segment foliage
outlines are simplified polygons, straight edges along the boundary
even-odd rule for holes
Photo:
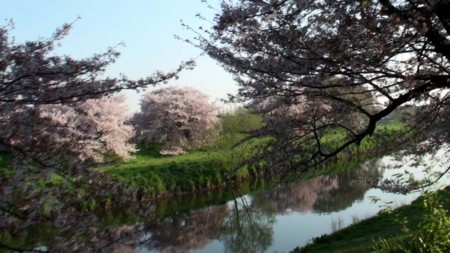
[[[262,120],[260,116],[250,110],[243,107],[238,107],[237,109],[231,112],[225,113],[220,114],[219,116],[221,120],[222,126],[222,134],[244,134],[260,128],[262,125]]]
[[[26,42],[22,44],[16,45],[8,39],[8,30],[4,27],[0,28],[0,86],[1,108],[0,112],[1,136],[1,145],[13,149],[26,156],[34,158],[34,163],[38,160],[44,165],[48,165],[45,154],[52,145],[31,140],[35,137],[33,133],[28,135],[28,140],[24,140],[25,136],[19,139],[29,145],[25,148],[17,147],[16,134],[23,128],[34,126],[51,130],[52,124],[40,126],[41,122],[33,122],[39,118],[46,117],[45,112],[50,105],[64,104],[68,106],[60,111],[76,110],[74,105],[87,100],[101,97],[122,89],[135,89],[162,82],[175,76],[185,65],[175,72],[165,74],[160,72],[151,77],[137,80],[131,80],[123,76],[119,78],[106,78],[102,77],[106,67],[115,61],[120,54],[112,48],[104,53],[95,55],[89,58],[79,60],[66,56],[58,56],[53,53],[55,44],[65,37],[69,31],[72,25],[66,25],[56,31],[52,38]],[[52,155],[54,161],[65,155],[66,149],[61,148],[58,153],[53,151]],[[93,137],[84,136],[78,137],[72,141],[93,139]],[[74,126],[66,125],[61,125],[69,130]],[[37,158],[44,155],[43,159]]]
[[[196,149],[213,145],[217,141],[220,125],[220,123],[215,113],[217,108],[209,101],[207,96],[198,90],[188,87],[179,88],[173,87],[167,87],[145,94],[141,101],[141,112],[136,114],[133,119],[137,132],[137,140],[147,145],[155,142],[164,144],[161,151],[162,154],[173,155],[184,153],[189,149]]]
[[[380,253],[389,252],[428,252],[439,253],[448,252],[450,249],[450,218],[448,214],[448,210],[444,208],[442,204],[437,199],[435,196],[429,194],[424,197],[423,204],[426,213],[422,217],[417,229],[409,229],[405,227],[404,235],[400,238],[392,239],[381,239],[376,242],[374,246],[375,251]],[[407,224],[407,219],[402,221]]]
[[[144,190],[152,196],[160,196],[168,194],[203,190],[221,186],[233,179],[240,180],[244,178],[256,177],[262,170],[262,166],[257,165],[241,166],[242,161],[251,157],[261,140],[256,140],[241,145],[237,145],[245,136],[245,134],[261,126],[261,117],[243,108],[238,108],[237,110],[219,115],[222,131],[216,145],[186,154],[178,156],[163,156],[159,153],[162,147],[158,142],[147,146],[141,146],[134,160],[100,167],[99,169],[112,176],[116,177],[127,185]]]
[[[240,166],[242,161],[250,158],[253,154],[253,146],[257,146],[257,141],[233,148],[233,144],[220,141],[218,142],[223,144],[223,148],[216,147],[177,156],[162,156],[154,149],[147,151],[144,147],[137,153],[136,158],[130,161],[117,163],[113,165],[99,167],[100,170],[113,177],[136,189],[140,189],[150,196],[155,197],[174,194],[207,190],[213,188],[220,187],[235,180],[247,179],[256,177],[262,173],[263,167],[257,164],[245,166]],[[225,140],[233,140],[238,138],[232,137]]]
[[[262,128],[262,119],[260,115],[255,113],[250,110],[243,107],[240,107],[235,110],[231,112],[223,113],[219,114],[220,119],[222,128],[220,139],[215,147],[217,149],[223,149],[230,148],[237,144],[245,137],[253,131]]]
[[[136,155],[136,159],[125,163],[120,163],[100,168],[101,170],[110,175],[117,177],[126,184],[138,189],[146,190],[146,194],[155,197],[171,193],[195,191],[197,189],[206,189],[217,186],[225,182],[230,174],[229,161],[224,153],[218,152],[195,152],[179,156],[153,157],[146,155]]]
[[[199,191],[220,186],[227,183],[234,179],[239,180],[257,177],[263,174],[266,168],[262,162],[250,164],[245,162],[252,159],[260,146],[265,144],[268,140],[256,139],[238,145],[245,137],[244,133],[259,126],[261,119],[258,115],[250,114],[244,110],[238,110],[221,116],[224,130],[216,146],[178,156],[163,156],[159,155],[160,145],[155,144],[148,147],[141,147],[136,154],[136,158],[131,161],[117,163],[112,165],[102,166],[98,168],[109,175],[116,177],[127,185],[144,190],[152,196],[159,196],[183,192]],[[396,137],[398,133],[403,133],[403,125],[391,123],[378,128],[375,136],[365,139],[358,148],[350,148],[338,158],[340,162],[354,162],[359,158],[389,150],[384,144]],[[320,175],[336,172],[350,166],[349,164],[341,165],[332,163],[319,170],[300,175],[291,175],[290,180],[298,179],[299,177],[313,178]],[[343,134],[336,133],[328,138],[341,140]],[[348,157],[348,153],[352,153],[352,157]],[[246,119],[250,122],[245,123]],[[275,181],[275,175],[272,176]]]
[[[28,119],[30,124],[16,126],[15,132],[10,141],[17,147],[30,152],[41,152],[45,151],[45,157],[46,161],[53,161],[66,164],[71,164],[79,162],[97,162],[102,161],[105,154],[113,154],[121,158],[126,160],[130,159],[130,152],[136,152],[134,144],[129,143],[130,139],[134,137],[134,128],[124,123],[130,118],[125,103],[126,96],[122,95],[117,95],[109,98],[105,97],[100,99],[91,99],[69,105],[58,104],[38,105],[28,110],[31,115]],[[29,138],[30,134],[34,138]],[[38,151],[31,150],[37,148]]]
[[[17,44],[8,35],[8,27],[0,27],[0,146],[12,152],[15,158],[9,169],[0,171],[0,227],[18,236],[25,236],[28,228],[39,226],[45,221],[49,226],[67,228],[71,228],[75,231],[72,238],[79,238],[89,233],[92,240],[82,246],[94,251],[109,243],[108,238],[123,234],[132,235],[134,230],[125,228],[96,231],[89,231],[90,225],[99,218],[91,212],[95,209],[108,209],[126,204],[129,209],[142,213],[142,206],[137,203],[136,192],[109,178],[104,174],[88,168],[82,159],[87,155],[82,155],[77,144],[99,142],[112,152],[122,155],[131,150],[131,146],[122,146],[123,150],[116,149],[109,138],[119,133],[115,130],[109,134],[109,129],[102,123],[105,128],[95,130],[87,135],[82,134],[86,128],[97,126],[102,122],[87,124],[76,121],[89,119],[86,115],[99,113],[98,109],[88,106],[94,100],[124,89],[137,89],[160,83],[175,77],[182,69],[192,66],[190,62],[181,64],[177,70],[168,73],[158,72],[152,76],[134,80],[122,75],[116,78],[105,77],[105,69],[118,58],[119,54],[114,48],[85,59],[75,59],[69,56],[61,56],[55,53],[55,47],[69,32],[72,25],[68,24],[57,30],[51,37]],[[52,245],[45,248],[51,251],[76,251],[81,246],[74,240],[65,240],[55,237]],[[29,244],[16,248],[6,244],[1,240],[0,247],[15,251],[33,251]],[[114,124],[122,121],[119,117],[115,119],[107,117],[96,118]],[[123,130],[124,138],[128,135],[129,130]],[[92,133],[96,131],[103,131],[101,135]],[[86,116],[79,119],[80,112]],[[70,144],[63,139],[70,138]],[[102,99],[100,103],[110,103]]]
[[[232,73],[240,86],[236,101],[248,101],[258,104],[270,100],[270,106],[261,111],[268,115],[290,107],[291,113],[279,113],[275,120],[253,134],[257,136],[267,135],[275,137],[262,156],[272,155],[272,166],[282,169],[303,170],[337,155],[351,145],[359,145],[363,139],[373,134],[376,127],[383,118],[399,108],[419,103],[423,106],[416,113],[402,117],[416,135],[433,126],[449,126],[449,68],[450,52],[449,48],[450,14],[444,10],[449,8],[449,1],[391,1],[387,0],[365,1],[296,1],[292,0],[258,1],[246,0],[242,1],[223,1],[219,12],[214,20],[214,27],[210,30],[193,30],[198,35],[193,44],[202,49]],[[439,147],[441,143],[448,140],[449,131],[447,127],[433,129],[428,149]],[[324,137],[335,130],[345,132],[346,139],[336,146],[323,145]]]

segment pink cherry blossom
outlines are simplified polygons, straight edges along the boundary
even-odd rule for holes
[[[134,120],[137,132],[137,139],[143,142],[147,145],[155,142],[164,144],[161,154],[167,155],[183,153],[190,149],[211,146],[217,141],[220,128],[220,123],[216,113],[217,107],[209,101],[208,96],[193,88],[189,87],[167,87],[145,94],[141,100],[141,112],[135,115]]]

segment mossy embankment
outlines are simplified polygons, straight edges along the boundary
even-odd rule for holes
[[[329,235],[324,235],[313,239],[312,243],[301,248],[297,248],[292,251],[294,253],[343,252],[373,252],[375,244],[380,242],[381,239],[388,240],[389,243],[393,245],[392,252],[414,252],[405,250],[395,251],[393,248],[403,245],[407,247],[420,242],[419,240],[415,240],[412,234],[419,233],[424,217],[432,217],[436,216],[435,211],[437,206],[429,206],[428,199],[421,197],[409,205],[403,206],[388,212],[381,212],[373,217],[352,225]],[[433,199],[442,205],[442,209],[450,210],[450,188],[448,187],[434,194]],[[448,233],[448,227],[441,228]],[[427,231],[430,233],[436,233],[440,231]],[[440,223],[440,219],[435,221]],[[436,217],[438,219],[443,217]]]

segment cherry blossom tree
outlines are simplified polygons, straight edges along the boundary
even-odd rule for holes
[[[106,153],[111,153],[125,160],[129,160],[131,158],[130,154],[137,151],[134,143],[130,143],[130,140],[135,136],[134,128],[128,123],[132,116],[128,109],[126,102],[127,97],[123,94],[120,94],[115,96],[102,98],[98,100],[90,99],[80,105],[81,108],[86,112],[88,117],[93,120],[93,124],[97,130],[97,133],[100,134],[100,141],[104,147],[101,151],[100,154],[106,151]]]
[[[91,226],[100,220],[94,211],[126,206],[137,213],[146,213],[146,196],[137,195],[135,190],[126,187],[97,170],[89,168],[88,160],[99,160],[104,152],[112,152],[126,159],[129,152],[135,149],[124,141],[133,133],[131,128],[123,125],[124,111],[120,104],[124,97],[104,98],[124,89],[138,89],[164,82],[175,77],[182,70],[193,66],[192,62],[183,63],[174,71],[166,73],[158,72],[151,76],[135,80],[130,79],[123,75],[115,78],[105,77],[105,69],[118,58],[120,54],[113,48],[85,59],[75,59],[69,56],[61,56],[54,52],[55,47],[68,33],[71,27],[70,23],[57,30],[50,38],[16,44],[8,35],[9,27],[0,27],[0,145],[12,152],[15,158],[12,164],[0,169],[0,248],[16,251],[35,250],[31,243],[18,248],[3,241],[11,235],[23,237],[28,233],[27,229],[42,226],[43,222],[56,228],[73,228],[73,238],[80,238],[89,234],[92,240],[82,246],[73,240],[54,238],[54,245],[44,247],[58,251],[74,251],[84,247],[95,249],[105,245],[99,238],[116,238],[122,234],[122,230],[109,229],[95,232]]]
[[[28,153],[39,155],[45,153],[45,160],[50,161],[55,160],[69,164],[79,162],[89,163],[102,162],[105,154],[111,154],[128,161],[131,157],[129,154],[136,151],[135,145],[129,142],[134,136],[134,128],[125,122],[132,116],[127,109],[125,94],[109,97],[105,97],[98,99],[90,99],[70,105],[59,104],[51,105],[38,105],[27,109],[27,114],[33,115],[26,120],[30,120],[29,124],[18,125],[10,141]],[[61,155],[61,150],[65,151]]]
[[[78,60],[67,56],[53,56],[54,45],[66,36],[70,29],[71,25],[65,25],[50,38],[37,41],[30,41],[17,45],[13,44],[8,38],[8,28],[0,28],[0,104],[1,144],[30,158],[37,159],[39,155],[29,154],[29,152],[36,152],[46,145],[51,146],[41,142],[32,141],[33,135],[28,136],[29,140],[23,140],[19,142],[27,142],[28,146],[27,150],[16,147],[17,141],[15,135],[17,128],[38,125],[42,122],[33,122],[38,118],[44,119],[49,118],[52,113],[56,115],[68,113],[62,117],[69,121],[75,119],[70,119],[77,110],[80,112],[84,110],[87,115],[93,115],[100,112],[93,109],[87,109],[93,100],[87,102],[83,105],[79,106],[81,102],[91,99],[97,99],[124,89],[137,89],[164,82],[176,76],[179,71],[192,66],[191,62],[182,64],[178,70],[166,74],[159,72],[152,76],[137,80],[132,80],[123,75],[117,78],[102,77],[106,67],[115,61],[120,54],[112,48],[104,53],[95,55],[90,58]],[[60,148],[60,153],[51,153],[56,161],[60,155],[66,155],[66,150]],[[64,108],[56,106],[47,113],[45,111],[51,107],[46,105],[62,105],[68,105]],[[42,164],[47,164],[46,159],[39,159]],[[79,136],[82,142],[89,138]],[[64,122],[54,122],[60,125]],[[99,103],[108,103],[104,100]],[[32,145],[41,145],[36,148]],[[46,153],[45,149],[40,153]]]
[[[219,138],[220,122],[216,114],[217,107],[209,101],[208,96],[196,89],[189,87],[167,87],[145,94],[141,101],[141,112],[136,114],[133,120],[136,126],[137,135],[137,139],[147,145],[155,142],[164,144],[160,154],[173,155],[184,153],[189,149],[200,148],[213,145]]]
[[[220,63],[235,76],[240,88],[235,100],[253,102],[276,98],[278,106],[272,106],[273,110],[287,106],[296,105],[303,113],[298,123],[280,124],[274,129],[270,123],[255,135],[275,136],[267,152],[273,154],[274,164],[295,170],[302,170],[335,156],[351,145],[357,145],[365,138],[373,134],[376,127],[383,118],[400,108],[420,104],[420,109],[413,115],[405,115],[404,120],[416,134],[431,128],[428,150],[438,148],[449,139],[448,125],[450,120],[449,107],[450,14],[447,10],[450,5],[448,1],[393,1],[387,0],[353,1],[342,0],[332,1],[281,0],[261,1],[245,0],[241,1],[222,1],[221,9],[214,20],[214,27],[209,30],[192,30],[197,33],[196,40],[190,41]],[[337,145],[326,145],[323,138],[332,131],[344,132],[345,138]],[[293,138],[292,133],[306,126],[307,130]]]

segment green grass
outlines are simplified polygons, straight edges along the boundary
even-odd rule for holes
[[[117,177],[133,187],[144,188],[155,194],[159,194],[170,191],[176,192],[193,190],[197,187],[208,187],[214,184],[220,184],[225,176],[230,171],[227,168],[227,162],[223,154],[219,152],[195,152],[190,154],[173,157],[156,157],[141,155],[137,155],[136,158],[128,162],[124,162],[111,166],[98,168],[108,174]]]
[[[158,197],[167,194],[173,194],[204,190],[219,187],[233,180],[239,180],[260,176],[263,170],[263,163],[247,165],[242,166],[242,162],[248,159],[258,151],[258,146],[270,139],[256,139],[238,146],[233,147],[246,136],[246,132],[257,129],[263,124],[260,116],[253,114],[247,110],[241,108],[233,112],[220,115],[222,122],[222,131],[220,140],[215,146],[201,150],[193,151],[188,154],[177,156],[162,156],[158,153],[162,145],[156,144],[146,148],[141,148],[132,160],[125,162],[118,162],[111,164],[99,166],[98,169],[130,186],[144,191],[154,197]],[[339,154],[338,159],[344,158],[346,152],[356,154],[372,149],[381,142],[390,137],[392,132],[403,130],[404,126],[397,123],[391,123],[377,128],[376,136],[365,139],[359,146],[351,145],[343,154]],[[339,144],[346,140],[342,131],[336,131],[328,134],[324,139],[330,145]],[[12,157],[11,153],[0,155],[0,168],[8,167]]]
[[[260,117],[241,111],[239,113],[222,115],[224,122],[222,137],[216,146],[208,149],[194,151],[188,154],[177,156],[160,156],[158,152],[160,146],[156,145],[140,150],[136,155],[136,159],[98,167],[102,171],[132,187],[142,190],[157,198],[165,194],[182,193],[203,190],[225,185],[231,181],[257,176],[262,172],[263,168],[260,164],[240,166],[240,162],[252,156],[257,146],[265,142],[265,139],[257,139],[234,148],[232,147],[245,136],[242,132],[254,129],[261,125]],[[401,226],[391,226],[396,222],[396,218],[387,214],[381,214],[376,217],[357,225],[355,232],[351,230],[333,235],[335,237],[324,237],[316,239],[318,251],[310,252],[328,252],[332,249],[338,251],[346,252],[349,247],[357,252],[365,252],[372,247],[373,238],[397,233],[401,230]],[[379,146],[384,146],[385,140],[391,140],[399,133],[405,130],[404,125],[395,122],[379,126],[373,136],[363,140],[359,146],[352,145],[344,152],[361,153]],[[12,156],[11,152],[0,152],[0,175],[10,172]],[[186,211],[194,206],[201,206],[212,201],[217,201],[217,196],[210,198],[204,197],[194,201],[189,200],[186,204]],[[325,142],[334,143],[345,141],[345,136],[342,132],[336,131],[325,136]],[[156,211],[157,216],[164,216],[171,212],[173,203],[168,202]],[[232,192],[223,190],[223,198],[219,198],[221,203],[233,197]],[[410,215],[418,211],[414,205],[404,212]],[[247,189],[253,192],[267,187],[263,184],[253,189]],[[329,167],[328,172],[335,172],[339,166]],[[58,182],[57,178],[50,183]],[[352,162],[349,158],[348,162]]]
[[[347,157],[351,154],[352,156],[360,154],[365,155],[368,153],[375,153],[386,150],[390,149],[391,147],[384,145],[387,143],[392,143],[396,141],[400,141],[405,139],[409,137],[408,128],[403,124],[399,122],[394,122],[388,123],[379,124],[372,135],[366,137],[358,144],[353,144],[349,146],[336,156],[339,160]],[[339,146],[343,144],[347,141],[347,136],[343,130],[337,130],[326,134],[322,140],[322,144],[326,150],[326,148],[332,150]]]
[[[218,143],[213,147],[206,149],[194,151],[184,155],[174,156],[163,156],[159,155],[160,145],[154,145],[147,148],[143,148],[139,151],[134,159],[127,162],[120,162],[116,164],[107,166],[102,166],[98,168],[108,174],[119,179],[129,186],[144,190],[152,195],[157,197],[164,194],[173,193],[189,192],[199,190],[205,190],[223,185],[231,180],[239,180],[257,175],[262,169],[256,165],[240,167],[239,164],[253,154],[253,148],[265,140],[254,140],[234,148],[235,144],[242,140],[245,136],[244,132],[261,127],[261,117],[253,114],[246,110],[239,108],[236,112],[224,114],[220,116],[222,120],[222,130],[221,137]]]
[[[256,139],[233,148],[233,146],[246,136],[242,132],[257,128],[262,123],[254,116],[239,110],[239,114],[233,114],[222,116],[224,123],[222,136],[217,145],[209,149],[194,151],[188,154],[176,156],[159,156],[159,145],[155,145],[148,148],[144,148],[137,154],[135,159],[125,162],[121,162],[111,165],[98,167],[99,169],[132,187],[144,190],[153,196],[157,197],[167,194],[173,194],[211,189],[225,184],[233,180],[240,180],[260,175],[263,170],[262,163],[242,166],[241,162],[251,157],[257,150],[258,145],[263,144],[267,139]],[[404,130],[404,125],[397,123],[390,123],[379,127],[374,135],[363,140],[359,146],[353,145],[349,147],[343,153],[338,155],[339,160],[343,159],[349,153],[367,155],[366,152],[380,146],[384,147],[385,142],[392,139],[395,134]],[[342,131],[336,131],[327,135],[325,142],[331,145],[342,143],[345,137]],[[244,118],[251,121],[243,124]]]
[[[230,148],[221,150],[197,151],[188,154],[177,156],[163,157],[153,154],[146,154],[145,150],[141,153],[137,154],[135,159],[127,162],[120,162],[116,164],[108,166],[102,166],[98,168],[108,174],[119,179],[126,184],[136,188],[142,189],[155,196],[167,193],[177,193],[208,189],[219,186],[233,179],[239,180],[250,176],[254,176],[258,174],[261,169],[254,166],[238,167],[239,162],[251,155],[251,145],[256,145],[257,141],[232,149]]]
[[[234,180],[239,180],[259,175],[264,168],[258,164],[249,166],[239,167],[240,162],[252,156],[255,148],[267,140],[257,139],[234,148],[232,147],[245,136],[241,131],[249,125],[242,125],[238,119],[228,115],[232,120],[225,129],[221,139],[216,146],[205,150],[194,151],[188,154],[177,156],[162,156],[158,154],[159,146],[155,145],[146,149],[141,149],[133,160],[97,167],[102,171],[132,187],[145,191],[155,197],[176,193],[183,193],[208,189],[224,185]],[[311,247],[312,252],[366,252],[371,249],[374,238],[395,234],[401,232],[401,226],[392,226],[397,220],[396,216],[381,214],[376,217],[356,225],[355,231],[351,229],[334,234],[330,237],[325,236],[315,240],[316,244]],[[386,140],[391,140],[399,133],[405,130],[404,125],[397,123],[391,123],[379,126],[374,136],[364,139],[359,146],[352,145],[344,152],[363,153],[378,146],[383,146]],[[12,156],[11,152],[1,152],[0,157],[0,173],[8,172],[11,165]],[[185,203],[187,211],[193,206],[201,206],[218,199],[213,195],[212,199],[205,197]],[[346,138],[342,132],[336,131],[326,136],[326,142],[341,142]],[[157,215],[162,217],[174,210],[172,202],[168,202],[156,211]],[[405,210],[401,208],[398,212],[402,215],[412,215],[420,211],[418,206],[414,205]],[[313,175],[335,172],[341,167],[349,166],[335,166],[328,166],[327,170],[317,172]],[[218,202],[226,201],[233,197],[232,192],[223,190],[223,197]],[[256,118],[251,118],[250,128],[255,128],[259,124]],[[261,185],[249,191],[261,190],[267,186]],[[250,118],[243,113],[240,118]],[[350,158],[343,161],[354,162]]]
[[[355,252],[373,252],[374,243],[382,239],[388,239],[400,242],[407,237],[404,230],[405,226],[412,231],[418,230],[418,226],[425,214],[427,214],[427,210],[424,205],[424,198],[419,198],[410,205],[403,206],[390,212],[382,212],[375,216],[348,227],[329,235],[324,235],[320,237],[313,239],[313,243],[301,248],[297,248],[292,251],[296,253],[301,252]],[[450,210],[450,187],[438,192],[437,198],[443,205],[446,210]],[[408,220],[406,224],[402,221]]]
[[[210,206],[223,205],[230,201],[235,199],[237,195],[254,193],[269,189],[273,187],[273,184],[263,179],[257,179],[250,182],[248,181],[243,181],[236,185],[228,185],[225,187],[199,194],[194,194],[187,198],[184,196],[177,196],[160,200],[155,207],[154,214],[154,218],[162,218],[182,213],[189,213],[193,210],[197,210],[206,207]]]

